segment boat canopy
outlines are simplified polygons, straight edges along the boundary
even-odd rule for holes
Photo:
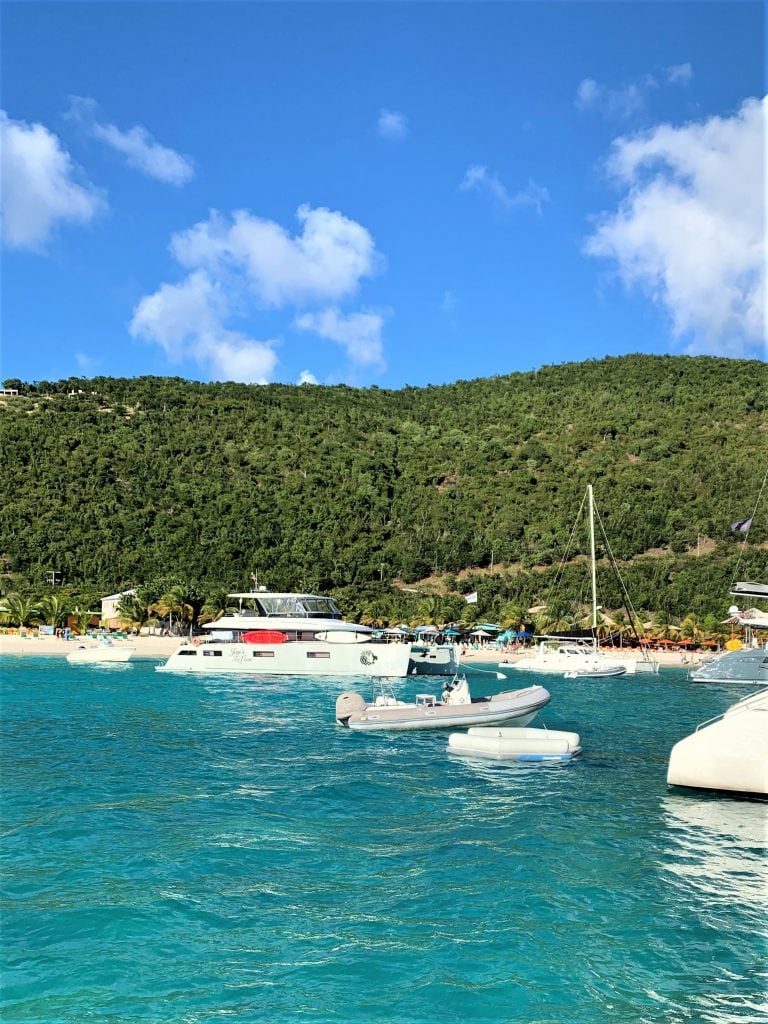
[[[760,584],[748,582],[737,582],[730,592],[734,596],[763,599],[768,600],[768,584]]]
[[[342,615],[334,601],[328,597],[306,594],[282,593],[260,591],[244,593],[234,593],[227,595],[239,601],[241,614],[250,610],[244,607],[244,603],[249,602],[255,614],[267,617],[298,617],[307,618],[342,619]]]

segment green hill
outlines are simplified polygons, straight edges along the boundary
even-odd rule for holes
[[[336,591],[346,599],[345,611],[385,598],[399,612],[390,581],[410,587],[429,576],[464,573],[461,589],[478,588],[489,611],[510,600],[536,601],[549,583],[545,567],[559,562],[587,482],[592,482],[614,555],[625,563],[634,604],[675,613],[721,611],[741,547],[729,524],[751,514],[768,461],[768,370],[763,362],[635,355],[443,386],[393,391],[312,386],[204,384],[174,378],[96,379],[6,384],[22,392],[0,405],[0,427],[5,460],[0,527],[6,584],[41,590],[47,571],[56,569],[75,588],[106,592],[161,577],[177,577],[206,592],[217,586],[242,588],[255,568],[270,587]],[[757,516],[740,564],[740,576],[766,577],[768,515]]]

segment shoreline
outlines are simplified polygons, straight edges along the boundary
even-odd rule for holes
[[[17,635],[0,635],[0,655],[22,656],[27,655],[36,655],[64,657],[79,646],[97,647],[99,643],[90,637],[74,637],[67,640],[46,635],[21,637]],[[123,640],[114,640],[114,646],[135,648],[133,658],[161,659],[169,657],[182,641],[181,637],[138,636]]]
[[[36,655],[64,657],[82,644],[95,647],[98,643],[90,638],[82,640],[78,637],[67,640],[46,635],[22,637],[14,634],[0,635],[0,655],[18,656]],[[114,642],[118,646],[131,646],[135,648],[133,659],[167,659],[185,638],[178,637],[140,636]],[[525,653],[521,651],[506,654],[501,651],[480,648],[476,650],[470,650],[461,658],[461,665],[469,669],[475,664],[499,664],[502,660],[515,661]],[[659,651],[652,653],[662,667],[686,668],[698,665],[707,655],[699,653]],[[610,653],[618,658],[631,658],[635,652],[627,649],[619,649]]]

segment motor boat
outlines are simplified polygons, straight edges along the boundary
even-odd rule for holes
[[[735,639],[726,643],[726,650],[706,659],[700,666],[690,672],[689,677],[693,683],[768,685],[768,641],[760,640],[758,631],[768,631],[768,613],[753,607],[741,610],[734,604],[729,610],[729,617],[725,622],[733,626],[738,624],[743,630],[743,640]],[[730,592],[733,596],[750,601],[755,599],[768,600],[768,585],[745,582],[738,582]]]
[[[271,592],[261,588],[255,591],[229,594],[229,598],[238,602],[237,610],[203,626],[204,635],[184,640],[163,665],[158,667],[159,671],[186,673],[235,673],[243,675],[345,676],[404,677],[408,675],[411,647],[409,642],[391,642],[375,637],[371,628],[343,620],[341,612],[331,598],[308,594]]]
[[[571,760],[582,753],[579,733],[550,730],[543,728],[499,728],[486,726],[471,728],[465,733],[452,733],[449,737],[447,752],[456,755],[494,760],[532,763],[545,762],[559,762]]]
[[[460,649],[458,644],[452,643],[414,643],[411,647],[411,653],[409,667],[409,675],[430,675],[453,676],[458,672],[460,664]]]
[[[124,663],[130,660],[135,651],[135,646],[128,644],[118,644],[107,638],[100,638],[96,644],[80,644],[66,655],[66,660],[72,664]]]
[[[502,692],[488,697],[472,697],[465,675],[456,675],[444,688],[439,698],[432,694],[416,694],[413,701],[403,701],[396,698],[391,691],[380,684],[380,691],[369,704],[359,693],[347,692],[340,694],[336,702],[336,719],[339,724],[356,731],[435,729],[498,723],[512,723],[521,727],[526,726],[551,699],[549,692],[538,684],[522,689]]]
[[[509,667],[519,671],[525,671],[543,674],[558,674],[571,678],[587,676],[595,677],[616,676],[626,674],[632,663],[628,660],[614,658],[599,651],[592,643],[579,639],[569,639],[553,637],[541,637],[539,642],[533,650],[510,663]]]
[[[764,689],[741,700],[727,709],[723,715],[699,725],[694,733],[675,744],[669,758],[667,781],[670,785],[748,794],[768,795],[768,689]]]

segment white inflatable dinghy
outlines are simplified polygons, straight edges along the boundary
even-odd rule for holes
[[[522,728],[474,727],[463,733],[452,733],[449,737],[448,752],[459,755],[502,761],[537,762],[567,761],[582,753],[579,733],[549,730],[545,728]]]

